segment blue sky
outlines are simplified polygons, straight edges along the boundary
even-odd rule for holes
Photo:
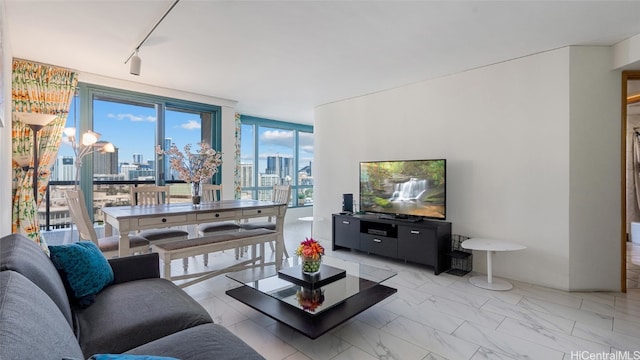
[[[155,142],[156,122],[155,111],[154,107],[147,107],[97,100],[94,103],[94,130],[102,135],[100,140],[112,142],[118,150],[119,162],[133,162],[133,154],[142,154],[144,161],[155,159]],[[178,111],[167,111],[165,136],[172,139],[181,150],[185,144],[190,143],[194,145],[191,149],[198,149],[195,145],[200,140],[201,122],[198,114]],[[259,135],[261,146],[260,162],[258,166],[260,172],[264,172],[267,156],[292,156],[293,132],[276,129],[269,129],[261,128]],[[313,136],[300,136],[300,156],[299,167],[307,166],[313,157]],[[244,151],[248,149],[251,157],[253,148],[249,145],[252,141],[252,136],[242,135],[243,161],[247,161]],[[79,123],[79,108],[74,111],[74,104],[72,103],[67,122],[67,127],[74,127],[74,116]],[[63,143],[59,152],[59,156],[74,156],[70,145]]]

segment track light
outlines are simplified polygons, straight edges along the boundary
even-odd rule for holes
[[[131,60],[130,69],[130,74],[138,76],[140,75],[141,67],[141,58],[137,55],[140,48],[158,26],[177,4],[181,0],[175,0],[171,5],[154,25],[151,29],[143,39],[125,61],[124,63],[126,64]]]
[[[131,60],[130,67],[130,74],[138,76],[140,75],[141,67],[141,59],[138,55],[138,49],[135,49],[135,54],[131,57],[130,62]]]

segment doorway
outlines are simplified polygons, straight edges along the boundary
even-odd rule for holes
[[[640,71],[623,71],[622,76],[622,101],[621,105],[622,121],[622,181],[624,185],[622,191],[623,195],[622,208],[622,225],[625,230],[622,237],[621,278],[621,289],[624,293],[628,289],[640,288],[640,185],[636,185],[640,180]]]

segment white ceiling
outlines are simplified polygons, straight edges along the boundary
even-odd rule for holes
[[[9,43],[15,57],[68,67],[81,71],[163,87],[239,101],[236,109],[239,113],[274,119],[312,124],[313,108],[319,105],[454,73],[569,45],[611,45],[640,33],[640,1],[278,1],[210,1],[182,0],[158,27],[141,48],[142,72],[140,76],[132,76],[124,62],[174,0],[106,1],[91,0],[85,1],[46,0],[34,1],[4,0]]]

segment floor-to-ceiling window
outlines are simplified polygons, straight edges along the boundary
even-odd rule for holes
[[[292,195],[290,206],[311,206],[313,202],[313,176],[312,172],[313,146],[313,130],[312,126],[271,120],[242,115],[241,120],[241,172],[242,198],[266,200],[271,199],[271,189],[274,184],[288,184],[292,186]]]
[[[90,129],[102,135],[100,139],[114,144],[115,153],[95,153],[84,158],[80,175],[80,184],[86,196],[89,208],[93,204],[94,212],[98,215],[100,207],[129,204],[129,187],[145,183],[167,184],[171,186],[172,202],[190,201],[188,186],[162,161],[158,162],[155,147],[159,145],[166,149],[173,142],[182,150],[186,144],[192,144],[192,149],[196,150],[199,142],[206,141],[215,149],[221,149],[220,125],[221,127],[221,107],[85,84],[80,84],[77,94],[73,100],[66,127],[77,127],[79,135]],[[62,144],[52,176],[53,185],[49,192],[50,198],[59,199],[56,203],[63,214],[65,202],[62,198],[62,190],[72,185],[75,179],[76,161],[73,150],[69,144]],[[211,181],[218,184],[222,176],[220,171]]]

